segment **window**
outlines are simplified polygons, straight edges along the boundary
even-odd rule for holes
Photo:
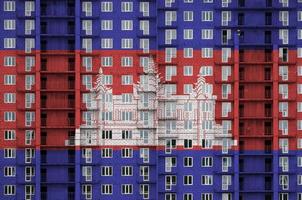
[[[184,76],[192,76],[193,74],[193,66],[184,66],[184,73],[183,71]]]
[[[113,174],[113,167],[111,166],[102,166],[101,169],[101,176],[112,176]]]
[[[121,60],[121,66],[124,67],[132,67],[133,65],[133,57],[122,57]]]
[[[31,181],[33,176],[35,176],[35,168],[31,166],[26,166],[25,169],[25,173],[24,171],[25,175],[25,180],[26,182],[30,182]]]
[[[212,58],[213,56],[213,48],[202,48],[202,53],[201,57],[204,58]]]
[[[133,2],[121,2],[121,12],[132,12],[133,10]]]
[[[282,168],[282,172],[288,172],[289,168],[289,161],[288,157],[279,157],[279,168],[280,166]]]
[[[297,185],[302,185],[302,175],[297,175]]]
[[[297,38],[298,40],[302,40],[302,29],[297,29]]]
[[[193,106],[192,102],[185,102],[184,105],[184,111],[192,111],[193,110]]]
[[[35,103],[35,94],[33,93],[25,93],[25,108],[32,108],[32,104]]]
[[[113,150],[110,148],[105,148],[101,150],[101,157],[104,158],[112,158],[113,156]]]
[[[35,120],[35,112],[31,112],[27,111],[25,113],[25,126],[31,126],[32,124]]]
[[[297,94],[302,94],[302,84],[297,84]]]
[[[222,71],[222,75],[221,79],[222,81],[226,81],[229,79],[227,78],[231,76],[231,66],[222,66],[221,71]]]
[[[201,185],[212,185],[213,183],[213,176],[211,175],[202,175],[201,178]]]
[[[193,194],[191,193],[185,193],[183,197],[183,200],[193,200]]]
[[[82,166],[82,173],[85,178],[85,181],[92,181],[92,166]]]
[[[16,113],[12,111],[8,111],[4,112],[4,121],[7,122],[12,122],[16,120]]]
[[[82,59],[82,63],[83,67],[85,67],[86,72],[91,71],[92,71],[92,57],[83,57]]]
[[[105,49],[109,49],[113,48],[113,39],[111,38],[102,38],[101,41],[101,48]]]
[[[282,40],[282,44],[288,44],[289,37],[289,33],[288,29],[279,29],[279,39]]]
[[[33,1],[25,1],[25,10],[24,8],[25,12],[25,16],[31,16],[31,13],[35,11],[35,2]]]
[[[83,38],[82,41],[82,48],[85,49],[86,53],[91,53],[92,51],[92,39],[88,38]]]
[[[165,25],[167,26],[171,26],[172,24],[173,21],[174,23],[177,19],[177,12],[175,11],[166,11],[165,14]]]
[[[122,84],[123,85],[131,85],[133,82],[133,76],[131,75],[123,75],[121,76]]]
[[[7,177],[12,177],[16,176],[16,168],[11,166],[8,166],[4,167],[4,176]]]
[[[102,67],[109,67],[113,66],[113,57],[101,57],[101,63]]]
[[[92,185],[90,185],[84,184],[86,185],[82,185],[82,193],[85,197],[87,199],[92,199]]]
[[[289,198],[288,193],[279,193],[279,200],[289,200]]]
[[[143,181],[149,181],[149,173],[150,171],[149,166],[140,166],[140,176],[144,177],[143,178]]]
[[[184,58],[193,58],[193,48],[185,48],[183,49],[184,53]]]
[[[231,56],[231,48],[222,48],[222,52],[221,59],[222,57],[222,62],[228,62],[228,60]]]
[[[5,19],[4,22],[4,30],[15,30],[16,29],[16,25],[15,20],[11,20]]]
[[[201,38],[205,40],[208,40],[213,39],[213,29],[202,29],[202,34]]]
[[[85,32],[86,35],[92,35],[92,20],[82,20],[82,28]]]
[[[4,133],[4,140],[15,140],[16,138],[16,134],[15,130],[5,130]]]
[[[213,165],[213,158],[211,157],[202,157],[201,160],[201,167],[212,167]]]
[[[31,35],[33,29],[34,31],[35,28],[35,20],[25,20],[25,35]]]
[[[122,184],[121,187],[121,193],[125,195],[126,194],[132,194],[133,192],[133,185],[131,184]]]
[[[177,75],[177,71],[176,66],[166,66],[166,70],[165,77],[166,81],[170,81],[172,80],[172,76],[176,76]]]
[[[183,184],[186,185],[193,185],[193,176],[191,175],[185,175],[183,178]]]
[[[201,196],[201,200],[213,200],[213,194],[211,193],[202,193]]]
[[[193,84],[184,84],[184,94],[191,94],[193,91]],[[193,124],[191,120],[190,121],[188,120],[185,121],[185,127],[184,125],[185,129],[192,129]],[[190,123],[187,123],[187,127],[186,125],[186,122],[188,122]]]
[[[25,163],[31,163],[33,158],[35,157],[35,149],[31,148],[26,148],[24,154],[25,152],[25,157],[24,155],[25,159]]]
[[[193,13],[194,15],[193,11],[184,11],[183,13],[184,21],[193,21],[194,20],[193,17]]]
[[[133,30],[133,20],[121,20],[121,30]]]
[[[184,157],[184,162],[183,160],[184,164],[183,162],[184,167],[193,167],[193,157]]]
[[[122,158],[132,158],[133,154],[133,149],[129,148],[124,148],[121,150],[121,154]]]
[[[166,193],[165,196],[165,200],[176,200],[177,199],[176,194],[177,193]]]
[[[35,65],[35,57],[31,56],[25,56],[25,71],[31,71],[31,70]]]
[[[302,21],[302,11],[298,11],[297,14],[298,19],[296,20],[301,21]]]
[[[142,12],[144,17],[150,16],[149,15],[149,2],[140,2],[140,12]]]
[[[15,11],[16,7],[15,9],[15,1],[4,1],[4,7],[3,5],[4,11]]]
[[[132,139],[132,131],[130,130],[123,130],[122,133],[122,139]]]
[[[187,40],[192,40],[193,38],[193,29],[184,29],[184,39]]]
[[[297,141],[297,147],[298,149],[302,149],[302,138],[298,138]]]
[[[302,156],[298,156],[297,159],[297,167],[302,167]]]
[[[228,190],[230,185],[232,184],[232,177],[229,175],[222,175],[222,190]]]
[[[133,39],[129,38],[122,38],[121,41],[121,48],[126,49],[132,49],[133,47]]]
[[[139,48],[143,50],[143,53],[149,53],[150,47],[149,43],[149,39],[144,38],[140,38],[142,39],[139,39]]]
[[[15,195],[16,191],[16,186],[14,185],[4,185],[4,195]]]
[[[150,31],[149,22],[148,20],[140,20],[140,30],[143,31],[143,35],[149,35]]]
[[[101,2],[101,12],[112,12],[113,10],[113,3],[111,2]]]
[[[187,149],[193,148],[193,144],[191,139],[184,139],[184,148]]]
[[[297,102],[297,112],[302,112],[302,102]]]
[[[231,103],[229,102],[222,102],[222,112],[221,117],[228,117],[228,113],[230,113],[232,108],[231,107]]]
[[[287,175],[279,175],[279,185],[282,186],[282,190],[288,190],[289,184],[289,176]]]
[[[228,95],[231,94],[231,85],[229,84],[222,84],[222,99],[228,99]]]
[[[221,20],[221,25],[224,26],[228,26],[228,25],[231,20],[231,11],[222,11],[221,14],[222,19]]]
[[[14,38],[4,38],[4,48],[5,48],[9,49],[16,48],[16,39]]]
[[[92,89],[92,76],[90,75],[83,75],[82,78],[82,84],[87,87],[85,88],[88,90]]]
[[[131,166],[122,166],[121,169],[121,176],[133,176],[133,167]]]
[[[143,163],[149,163],[149,159],[150,155],[149,148],[141,148],[139,149],[140,157],[141,158],[143,159]],[[146,141],[145,143],[148,143],[148,135],[145,136],[141,134],[146,133],[148,134],[148,132],[142,132],[140,133],[141,135],[140,137]]]
[[[113,191],[113,186],[110,184],[102,184],[101,187],[101,193],[104,195],[111,195]]]
[[[213,11],[202,11],[201,16],[202,14],[202,21],[213,21]]]
[[[221,159],[223,160],[221,162],[222,166],[222,172],[228,172],[229,167],[233,166],[232,165],[232,158],[230,157],[223,157]]]
[[[14,93],[4,93],[4,103],[9,104],[16,103],[16,94]]]
[[[16,149],[14,148],[5,148],[4,151],[4,158],[15,158],[16,156]]]
[[[101,20],[101,30],[113,30],[113,20]]]
[[[83,2],[82,5],[82,12],[86,13],[85,14],[85,16],[92,16],[92,2]]]
[[[122,102],[125,103],[131,103],[133,98],[133,95],[130,93],[126,93],[122,94]]]
[[[302,58],[302,48],[300,47],[298,47],[297,50],[297,58]]]
[[[25,130],[25,145],[31,145],[31,141],[35,138],[35,135],[33,130]]]
[[[201,66],[200,71],[200,75],[203,76],[213,76],[213,70],[212,66]]]
[[[12,56],[5,56],[4,59],[4,66],[7,67],[12,67],[16,66],[16,57]]]
[[[149,199],[149,185],[147,184],[140,184],[140,193],[143,197],[143,199]]]
[[[165,160],[165,172],[171,172],[173,167],[176,167],[177,163],[176,157],[166,157]]]
[[[203,0],[203,3],[213,3],[213,0]]]

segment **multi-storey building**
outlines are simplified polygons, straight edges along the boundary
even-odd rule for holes
[[[0,29],[0,66],[1,70],[0,113],[0,199],[73,200],[95,199],[206,200],[302,200],[302,13],[302,0],[296,0],[34,0],[1,0],[0,5],[2,25]]]

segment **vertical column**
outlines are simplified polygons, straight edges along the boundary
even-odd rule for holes
[[[81,87],[81,79],[80,70],[81,60],[80,56],[81,42],[80,34],[81,24],[80,25],[81,21],[80,19],[81,15],[81,9],[80,0],[75,0],[75,125],[76,129],[80,126],[81,122],[81,95],[80,91]],[[76,130],[75,132],[76,136],[75,147],[75,200],[80,200],[81,194],[81,185],[80,181],[81,171],[80,161],[81,157],[80,141],[78,141],[79,137],[78,136],[78,131]]]
[[[278,199],[278,190],[279,186],[278,175],[278,170],[279,166],[278,155],[279,144],[278,139],[279,130],[278,125],[278,117],[279,113],[278,102],[279,97],[278,84],[278,80],[279,76],[278,71],[278,58],[279,60],[278,46],[274,44],[273,49],[273,67],[272,71],[273,75],[273,184],[273,199]]]
[[[40,190],[41,187],[40,182],[40,135],[41,129],[40,131],[41,124],[40,115],[41,117],[40,106],[40,91],[41,87],[40,80],[40,62],[41,58],[40,51],[40,6],[40,0],[36,0],[35,5],[35,14],[36,12],[35,21],[35,33],[36,31],[35,40],[36,45],[35,52],[35,80],[36,85],[35,92],[36,113],[35,126],[36,124],[35,135],[36,156],[35,177],[35,183],[36,181],[35,190],[35,198],[36,200],[40,200],[41,191]]]
[[[233,131],[233,135],[235,142],[236,140],[238,145],[234,146],[234,200],[239,200],[239,145],[239,95],[239,39],[237,33],[234,33],[234,114]]]
[[[156,182],[157,180],[156,186],[156,190],[155,199],[159,199],[159,185],[158,181],[159,177],[159,156],[160,146],[159,148],[160,143],[158,131],[158,128],[157,131],[157,136],[156,138],[157,140],[155,144],[157,144],[156,148],[155,149],[157,155],[156,156]],[[159,64],[158,64],[161,58],[160,57],[159,47],[158,40],[156,40],[155,43],[156,43],[155,48],[155,57],[154,61],[156,62],[155,65],[155,67],[157,67],[156,71],[157,69],[159,72]],[[159,21],[158,14],[158,4],[156,0],[154,3],[156,14],[155,12],[156,20],[155,26],[157,27],[154,27],[156,30],[156,37],[158,33],[158,19]],[[158,119],[158,111],[156,114],[156,115]],[[150,31],[151,29],[152,27],[150,27]],[[152,9],[150,6],[149,9],[151,8]]]

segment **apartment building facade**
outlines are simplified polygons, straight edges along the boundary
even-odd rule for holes
[[[208,200],[302,200],[302,82],[302,1],[298,0],[86,0],[2,0],[0,6],[2,23],[0,45],[1,88],[0,119],[0,174],[0,197],[5,200],[18,199],[65,200],[99,199]]]

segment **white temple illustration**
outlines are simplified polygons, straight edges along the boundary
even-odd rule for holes
[[[194,147],[198,146],[209,150],[213,146],[222,146],[222,152],[227,153],[232,146],[237,144],[232,139],[231,127],[231,122],[220,125],[215,122],[215,106],[216,96],[212,94],[212,85],[206,83],[204,77],[199,76],[197,81],[190,95],[176,95],[176,89],[167,84],[162,84],[160,75],[152,58],[149,58],[149,64],[144,68],[144,72],[140,77],[140,81],[133,85],[133,93],[125,93],[121,95],[112,95],[112,89],[104,84],[104,75],[101,68],[94,89],[85,97],[87,110],[83,115],[84,123],[77,132],[76,137],[76,144],[82,146],[105,146],[109,145],[126,146],[164,146],[167,153],[177,146],[186,145]],[[186,144],[185,139],[190,143]]]

